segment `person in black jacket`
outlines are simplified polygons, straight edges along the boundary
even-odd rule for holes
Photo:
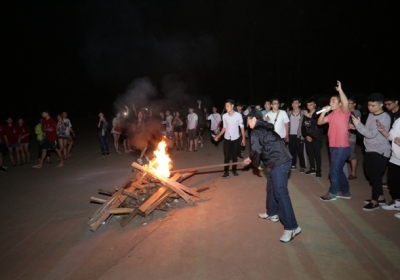
[[[322,141],[322,130],[317,123],[319,115],[315,114],[317,110],[315,101],[312,98],[306,101],[308,112],[304,112],[302,127],[302,135],[305,139],[306,148],[309,159],[310,166],[310,170],[304,173],[308,175],[315,174],[319,179],[322,175],[321,168],[322,159],[321,157]],[[316,165],[316,171],[315,168],[315,163]]]
[[[267,180],[267,193],[266,204],[267,212],[258,214],[260,218],[270,220],[274,222],[279,222],[278,212],[284,226],[284,232],[280,240],[282,242],[288,242],[301,232],[301,228],[298,226],[287,187],[289,173],[291,168],[292,157],[286,147],[284,142],[281,138],[274,130],[273,124],[263,121],[263,117],[260,111],[253,109],[247,116],[247,121],[249,126],[252,130],[251,135],[251,156],[243,161],[244,166],[252,162],[254,166],[260,169],[261,162],[270,170]]]

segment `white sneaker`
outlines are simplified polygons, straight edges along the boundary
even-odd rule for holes
[[[271,220],[273,222],[278,222],[279,220],[278,215],[274,215],[270,216],[266,213],[265,212],[263,213],[259,213],[259,217],[263,219]]]
[[[400,207],[396,206],[396,204],[394,201],[393,203],[386,205],[382,206],[382,209],[387,210],[395,210],[400,211]]]
[[[137,160],[139,164],[143,165],[143,162],[141,158],[138,158]]]
[[[296,227],[298,228],[294,230],[284,230],[284,232],[281,238],[280,239],[281,242],[289,242],[297,235],[301,233],[301,229],[300,227]]]
[[[394,215],[396,218],[400,218],[400,212],[399,212]]]

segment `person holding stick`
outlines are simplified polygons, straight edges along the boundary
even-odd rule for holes
[[[280,218],[284,226],[284,232],[280,240],[283,243],[289,242],[297,235],[301,233],[301,229],[298,225],[294,212],[288,190],[287,184],[292,162],[292,157],[287,148],[284,141],[278,133],[274,131],[274,125],[270,123],[263,121],[263,114],[259,111],[253,108],[247,116],[247,123],[252,130],[251,135],[251,152],[250,157],[244,159],[243,164],[248,165],[251,163],[260,170],[261,162],[269,171],[267,182],[266,213],[260,213],[258,217],[274,222],[278,222]]]

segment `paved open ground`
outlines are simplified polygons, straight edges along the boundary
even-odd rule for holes
[[[0,256],[1,279],[400,279],[400,220],[394,217],[395,211],[378,210],[371,212],[362,211],[363,200],[370,197],[370,188],[359,166],[358,179],[351,181],[352,199],[323,202],[318,199],[329,189],[327,152],[325,147],[323,155],[323,177],[319,179],[312,175],[301,174],[297,171],[292,172],[289,182],[290,193],[298,221],[303,230],[292,242],[285,244],[278,241],[283,231],[282,224],[258,219],[258,213],[265,210],[265,178],[251,170],[240,172],[240,177],[221,179],[222,170],[200,173],[183,182],[188,187],[210,186],[210,190],[203,192],[210,199],[191,207],[181,200],[170,212],[155,211],[154,215],[141,219],[137,217],[123,229],[114,218],[93,233],[87,224],[88,218],[100,205],[89,203],[90,196],[102,197],[96,193],[99,188],[111,190],[131,175],[131,163],[137,158],[137,153],[101,157],[93,123],[86,121],[74,121],[77,137],[72,159],[68,160],[64,168],[57,168],[54,155],[52,164],[46,164],[39,171],[27,165],[9,168],[9,173],[0,173],[0,207],[1,211]],[[172,156],[175,169],[223,163],[222,146],[215,148],[207,141],[205,146],[196,153],[172,151]],[[361,149],[358,146],[358,156],[362,160]],[[385,188],[385,198],[389,199],[388,192]],[[36,153],[36,148],[32,146],[32,155]]]

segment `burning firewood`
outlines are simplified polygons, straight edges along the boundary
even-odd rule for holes
[[[161,142],[156,153],[156,158],[151,161],[149,165],[143,166],[133,162],[134,171],[133,175],[127,180],[111,196],[108,200],[92,197],[91,201],[104,204],[91,216],[88,224],[93,232],[112,215],[125,215],[120,221],[120,225],[124,226],[130,222],[136,215],[147,216],[157,209],[164,210],[168,210],[167,203],[171,202],[178,197],[184,199],[187,203],[191,205],[195,204],[195,199],[208,200],[205,196],[199,193],[205,189],[199,190],[187,187],[180,183],[184,180],[195,174],[195,171],[182,174],[175,172],[174,176],[169,179],[170,171],[170,160],[165,151],[166,146],[165,142]],[[111,193],[99,189],[99,193],[110,195]]]

